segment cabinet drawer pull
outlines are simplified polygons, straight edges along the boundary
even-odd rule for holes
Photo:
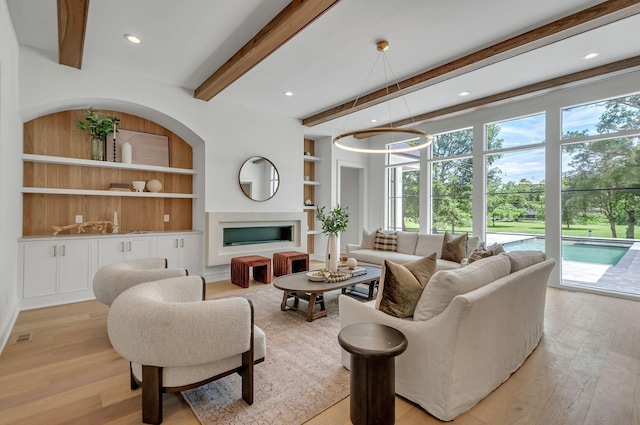
[[[184,244],[184,238],[182,238],[181,241],[181,247],[182,247],[186,246]]]
[[[132,249],[131,241],[127,242],[128,251],[130,252]]]
[[[54,245],[53,250],[53,256],[56,257],[57,255],[57,246]]]
[[[121,248],[120,246],[121,252],[124,252],[124,242],[121,242]]]
[[[66,254],[66,247],[67,246],[63,245],[61,247],[61,256],[65,256]]]
[[[178,239],[175,239],[175,248],[178,248],[179,246]]]

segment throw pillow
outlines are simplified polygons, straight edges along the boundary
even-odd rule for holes
[[[466,233],[460,236],[455,238],[446,231],[444,235],[441,256],[442,259],[457,262],[455,263],[460,263],[466,256],[468,233]]]
[[[375,236],[377,231],[368,232],[366,229],[363,229],[362,238],[361,248],[364,249],[373,249],[374,245]]]
[[[385,313],[398,318],[404,318],[412,316],[419,299],[424,289],[427,285],[431,277],[435,273],[437,261],[435,252],[431,255],[402,265],[385,260],[381,272],[381,280],[379,286],[379,295],[376,304],[376,308]]]
[[[397,237],[396,232],[383,232],[380,230],[376,230],[376,234],[373,248],[374,250],[387,251],[397,252]]]
[[[504,252],[502,245],[495,243],[487,249],[479,249],[473,252],[469,257],[469,263],[473,263],[475,261],[492,256],[497,255],[500,253]]]
[[[444,311],[456,296],[470,292],[509,274],[511,265],[507,256],[497,255],[464,267],[453,270],[441,270],[435,273],[421,296],[415,308],[413,320],[417,321],[428,320],[438,315]]]
[[[530,250],[526,251],[513,251],[504,254],[510,259],[511,265],[511,273],[513,273],[520,270],[543,261],[546,259],[546,254],[541,251],[537,251]]]

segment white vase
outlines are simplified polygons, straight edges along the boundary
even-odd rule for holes
[[[337,235],[329,235],[327,241],[327,245],[326,256],[327,254],[326,263],[326,268],[330,271],[335,273],[338,269],[338,263],[340,255],[339,248],[339,234]]]

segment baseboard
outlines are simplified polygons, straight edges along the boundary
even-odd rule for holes
[[[0,329],[0,355],[8,342],[13,328],[16,322],[19,312],[19,306],[17,298],[9,308],[9,313],[4,319],[3,317],[2,326]]]

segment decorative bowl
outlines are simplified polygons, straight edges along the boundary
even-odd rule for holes
[[[317,282],[322,282],[326,280],[324,273],[320,271],[310,271],[312,272],[307,272],[306,274],[309,280]]]
[[[133,187],[136,192],[143,192],[146,184],[146,181],[133,181],[132,184]]]

